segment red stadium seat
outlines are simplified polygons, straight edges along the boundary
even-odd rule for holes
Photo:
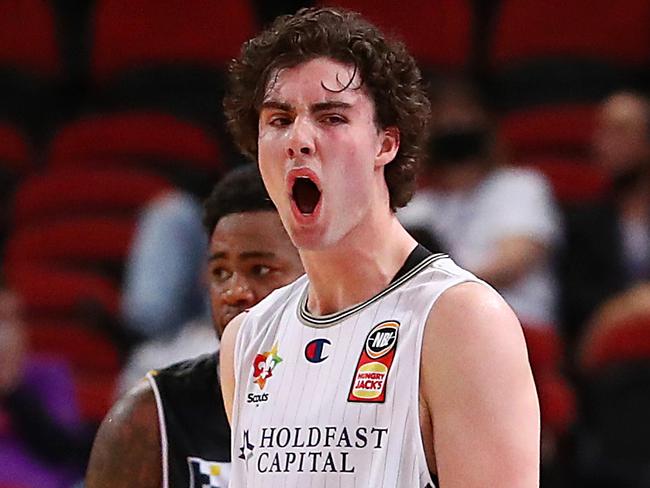
[[[563,104],[554,106],[545,106],[512,112],[502,117],[500,122],[499,137],[512,151],[512,155],[515,160],[523,160],[533,157],[555,155],[580,156],[587,157],[594,129],[596,106],[589,104]]]
[[[100,374],[88,373],[82,370],[78,372],[75,378],[80,410],[82,417],[91,421],[97,424],[101,422],[108,412],[115,400],[115,390],[118,376],[118,372],[112,373]]]
[[[645,0],[574,0],[570,1],[554,0],[543,2],[536,0],[502,0],[499,4],[495,20],[492,41],[489,46],[487,63],[495,90],[495,103],[502,111],[560,103],[597,103],[613,91],[625,86],[639,86],[650,58],[650,3]]]
[[[580,347],[580,354],[579,361],[582,368],[586,371],[602,370],[612,365],[634,361],[642,359],[650,361],[650,316],[641,315],[635,318],[611,323],[605,323],[589,331],[586,335]]]
[[[0,122],[0,170],[14,174],[24,174],[34,168],[32,148],[22,131],[15,126],[5,122]]]
[[[0,68],[13,68],[24,72],[49,78],[57,77],[62,74],[62,63],[57,32],[57,24],[51,3],[46,0],[7,0],[0,3]]]
[[[93,304],[112,316],[117,316],[119,312],[120,291],[113,282],[100,275],[88,273],[83,271],[58,269],[41,265],[20,263],[13,266],[6,266],[4,270],[7,281],[13,290],[19,293],[27,315],[32,316],[40,316],[47,315],[74,318],[80,316],[81,308],[89,304]]]
[[[12,124],[4,122],[0,122],[0,203],[5,209],[7,199],[13,192],[14,187],[21,178],[35,169],[33,149],[22,131]],[[5,210],[0,210],[0,214],[4,214]]]
[[[109,373],[113,374],[118,372],[120,367],[120,358],[116,348],[104,334],[89,327],[86,323],[72,320],[48,319],[41,318],[37,321],[28,323],[28,329],[30,341],[30,345],[35,352],[47,353],[68,359],[75,370],[80,370],[95,374]]]
[[[5,260],[8,266],[24,263],[44,263],[69,267],[77,269],[84,268],[102,270],[120,269],[127,255],[135,225],[135,218],[111,218],[103,217],[84,217],[72,218],[19,229],[8,238]]]
[[[598,167],[585,160],[556,157],[547,157],[545,158],[529,158],[523,161],[521,166],[527,166],[542,172],[552,185],[556,199],[563,204],[570,204],[592,202],[604,196],[610,188],[610,178]]]
[[[171,188],[169,183],[159,175],[128,168],[61,168],[34,175],[23,182],[17,190],[14,200],[13,219],[15,228],[63,217],[78,215],[133,215],[148,201]]]
[[[645,0],[550,0],[542,2],[538,0],[501,0],[491,49],[490,62],[494,69],[536,58],[563,57],[589,58],[605,60],[616,65],[620,64],[639,66],[650,60],[650,3]]]
[[[560,371],[564,361],[564,347],[561,339],[553,327],[530,327],[524,326],[523,330],[527,345],[529,358],[539,393],[542,422],[543,428],[551,430],[556,436],[565,434],[576,419],[576,402],[575,393]]]
[[[473,19],[471,2],[464,0],[419,0],[410,2],[406,5],[390,0],[338,0],[322,3],[339,6],[361,13],[388,34],[392,34],[404,41],[412,54],[424,65],[443,70],[460,71],[468,67],[472,42]]]
[[[252,7],[248,1],[236,0],[193,0],[190,5],[184,0],[98,0],[95,7],[92,31],[91,69],[93,78],[100,84],[131,69],[165,64],[197,65],[222,69],[237,54],[242,43],[253,35],[257,28]]]
[[[66,78],[60,43],[62,26],[54,11],[55,0],[5,0],[0,3],[0,118],[21,124],[32,136],[41,137],[49,131],[60,111],[61,93],[60,88]]]
[[[22,132],[18,128],[11,124],[0,122],[0,248],[3,247],[10,221],[10,202],[16,187],[22,179],[30,172],[34,170],[34,166],[32,149]]]
[[[626,318],[613,318],[599,323],[585,334],[578,350],[578,361],[581,385],[581,428],[576,432],[575,445],[576,452],[584,453],[588,456],[576,456],[581,462],[576,471],[579,475],[576,486],[635,486],[639,480],[647,479],[649,461],[647,445],[650,428],[647,417],[650,409],[650,315],[640,314]]]
[[[47,164],[54,167],[72,167],[96,165],[110,166],[115,164],[160,167],[178,166],[200,170],[212,174],[220,172],[220,156],[218,144],[203,127],[174,117],[167,114],[147,112],[126,112],[113,114],[97,115],[73,122],[61,128],[51,143]]]
[[[540,327],[523,326],[523,330],[528,349],[530,362],[534,371],[541,371],[556,370],[563,358],[563,348],[561,340],[554,328],[550,326]]]

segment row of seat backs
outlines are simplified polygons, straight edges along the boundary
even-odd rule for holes
[[[91,7],[89,22],[92,78],[101,84],[119,72],[143,64],[180,61],[222,67],[238,52],[241,44],[261,28],[251,1],[237,0],[193,0],[191,9],[183,0],[96,0]],[[494,11],[488,53],[490,67],[495,70],[532,58],[562,56],[605,59],[615,64],[640,65],[650,61],[650,6],[643,0],[585,0],[540,2],[535,0],[501,0]],[[402,37],[410,48],[423,62],[455,68],[464,68],[470,56],[473,32],[477,20],[470,0],[412,0],[405,5],[385,0],[338,0],[325,3],[341,6],[361,12],[386,30]],[[42,75],[56,77],[62,72],[59,14],[52,1],[45,0],[12,0],[0,5],[0,64],[11,64]]]
[[[115,380],[122,366],[123,356],[122,344],[115,340],[125,334],[120,330],[119,309],[121,290],[121,271],[128,254],[139,211],[150,201],[171,190],[171,184],[159,175],[132,168],[79,168],[52,168],[30,175],[16,190],[11,211],[12,229],[9,236],[4,257],[3,270],[8,286],[20,294],[24,305],[26,322],[32,348],[39,353],[53,354],[70,362],[77,387],[82,414],[88,421],[99,422],[113,402]]]
[[[231,165],[224,161],[232,158],[225,156],[218,136],[208,128],[194,121],[155,111],[133,111],[98,113],[77,119],[60,127],[45,148],[39,150],[20,127],[7,121],[0,121],[0,230],[2,235],[0,242],[4,242],[10,222],[10,202],[16,186],[29,175],[37,173],[44,168],[67,169],[71,172],[77,168],[86,169],[118,168],[140,170],[158,175],[192,192],[205,193],[209,187]],[[116,198],[127,198],[116,185]],[[69,189],[74,186],[74,180],[70,179]],[[18,215],[18,221],[24,216]]]
[[[148,202],[174,189],[176,176],[193,175],[195,180],[211,186],[224,170],[220,147],[213,135],[203,126],[165,113],[127,111],[99,114],[79,119],[61,128],[44,153],[41,165],[34,164],[29,146],[14,127],[7,125],[6,133],[14,135],[4,139],[7,171],[11,170],[20,178],[14,191],[6,196],[6,223],[10,230],[5,247],[3,267],[9,285],[23,296],[32,345],[36,351],[50,353],[66,358],[73,366],[82,412],[91,421],[100,421],[113,401],[115,379],[121,368],[125,333],[120,327],[119,312],[122,272],[136,227],[139,212]]]
[[[228,165],[223,160],[231,156],[225,155],[214,133],[198,123],[162,112],[133,110],[113,113],[98,113],[78,119],[60,127],[52,139],[43,157],[45,166],[62,167],[131,165],[137,160],[138,164],[173,175],[195,173],[200,178],[215,179]],[[607,178],[589,163],[589,151],[596,112],[596,104],[566,104],[557,106],[548,106],[506,114],[501,118],[499,136],[511,150],[512,160],[541,169],[550,178],[560,200],[570,202],[593,199],[602,194],[607,186]],[[17,127],[7,123],[0,123],[0,174],[9,180],[23,175],[34,169],[34,152],[26,138]]]

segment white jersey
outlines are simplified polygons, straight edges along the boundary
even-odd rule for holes
[[[247,313],[242,323],[235,345],[235,391],[232,432],[232,464],[231,487],[298,488],[314,487],[335,488],[433,488],[434,484],[429,473],[420,433],[419,410],[419,379],[421,346],[425,323],[432,305],[442,292],[460,282],[478,280],[472,274],[460,268],[447,256],[429,254],[373,298],[338,313],[316,317],[307,310],[308,281],[306,276],[274,292]]]

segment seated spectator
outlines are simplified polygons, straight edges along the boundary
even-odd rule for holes
[[[594,162],[609,174],[612,183],[610,192],[601,200],[568,209],[566,215],[566,250],[563,256],[563,324],[566,335],[574,345],[579,340],[587,320],[598,321],[597,317],[592,317],[597,309],[612,297],[619,304],[616,308],[621,314],[620,303],[632,303],[628,301],[619,301],[614,297],[650,278],[650,102],[643,96],[630,92],[617,92],[602,102],[593,141]],[[600,310],[610,310],[606,306]]]
[[[491,118],[476,89],[464,80],[442,83],[432,98],[433,112],[430,164],[423,177],[432,184],[420,190],[408,207],[399,212],[400,220],[409,228],[428,229],[441,243],[443,251],[448,252],[456,262],[496,287],[514,309],[523,325],[530,327],[551,327],[555,326],[557,292],[552,263],[554,250],[560,236],[559,217],[549,184],[541,174],[527,169],[516,169],[505,165],[497,144]]]
[[[68,488],[75,480],[80,478],[90,447],[90,439],[84,439],[75,402],[75,394],[71,374],[65,362],[51,358],[38,356],[29,352],[21,318],[19,302],[16,295],[3,288],[0,292],[0,486],[9,486],[17,488]]]
[[[192,194],[179,190],[156,198],[144,209],[138,223],[129,257],[126,264],[122,306],[122,315],[126,327],[144,339],[175,335],[186,322],[206,314],[207,302],[201,279],[207,241],[201,224],[202,210],[200,203]]]
[[[647,440],[650,433],[650,424],[647,419],[650,408],[650,282],[646,281],[632,286],[608,299],[598,306],[585,326],[575,350],[576,378],[578,385],[580,414],[573,441],[573,450],[565,457],[572,478],[570,486],[597,488],[638,488],[650,486],[650,451],[647,447]]]

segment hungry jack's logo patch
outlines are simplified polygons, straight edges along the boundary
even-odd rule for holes
[[[354,402],[361,402],[384,403],[387,379],[394,358],[400,323],[395,320],[382,322],[374,327],[368,335],[358,361],[347,401]]]

